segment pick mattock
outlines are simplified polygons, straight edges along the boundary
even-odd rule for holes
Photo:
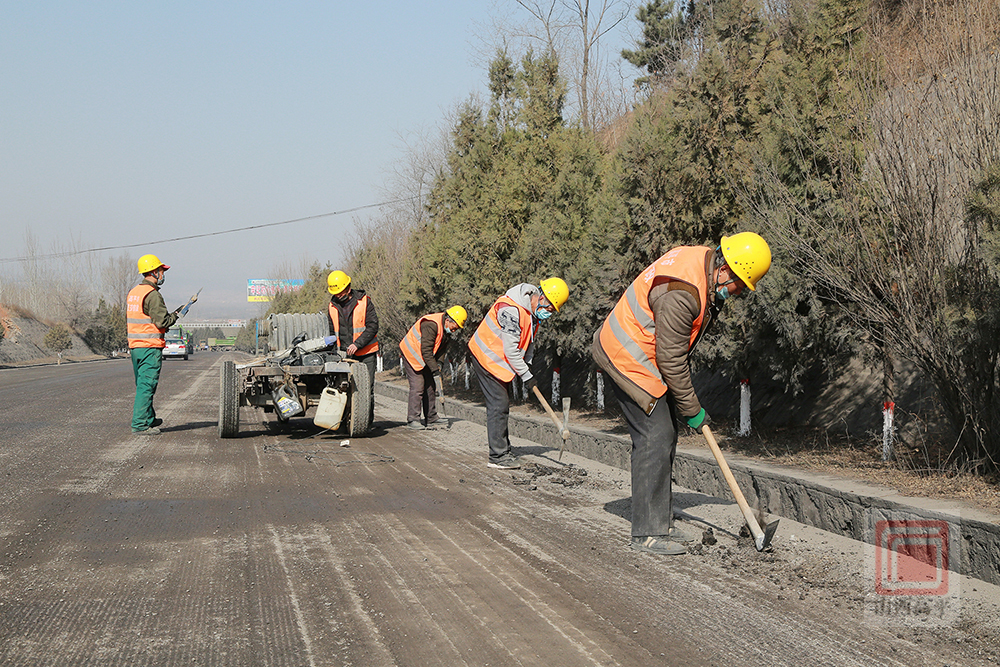
[[[770,545],[780,520],[776,520],[762,529],[748,504],[733,475],[711,430],[707,425],[703,425],[701,430],[734,496],[754,538],[757,551],[761,551]]]
[[[537,387],[533,387],[533,392],[540,402],[552,420],[556,427],[560,431],[563,442],[560,451],[560,461],[561,459],[562,448],[564,447],[570,436],[569,430],[562,424],[561,424],[550,406]],[[567,421],[568,419],[568,411],[567,413]]]

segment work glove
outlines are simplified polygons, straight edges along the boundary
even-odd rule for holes
[[[537,377],[533,376],[528,379],[523,381],[524,390],[526,395],[532,393],[534,389],[537,385]]]
[[[709,422],[709,418],[704,408],[702,408],[697,414],[686,419],[687,423],[690,428],[700,431],[702,427]]]
[[[324,344],[328,347],[336,346],[338,339],[337,335],[329,335],[324,338]]]

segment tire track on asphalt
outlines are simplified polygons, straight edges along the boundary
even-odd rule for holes
[[[605,664],[612,658],[554,606],[544,601],[536,589],[543,590],[546,596],[562,597],[549,589],[549,583],[534,570],[511,577],[512,567],[502,568],[484,556],[497,546],[495,542],[477,543],[472,537],[471,524],[462,521],[446,530],[434,522],[417,523],[418,531],[411,528],[414,523],[411,518],[405,523],[396,516],[381,523],[386,535],[378,534],[366,529],[381,568],[392,573],[398,586],[387,588],[399,598],[401,589],[407,599],[419,600],[415,591],[428,591],[428,606],[418,602],[423,611],[421,629],[431,624],[438,628],[440,636],[448,638],[449,632],[436,617],[445,612],[452,620],[450,630],[461,631],[467,619],[475,619],[482,634],[492,639],[495,650],[504,658],[521,663],[525,657],[545,659],[538,653],[540,644],[545,644],[551,658],[567,659],[567,651],[590,664]],[[498,655],[471,656],[466,664],[474,665],[495,661]],[[540,633],[538,621],[556,633],[543,632],[545,640],[537,644],[527,638]],[[408,553],[434,563],[431,569],[403,556]],[[386,550],[379,547],[387,534],[394,538]],[[458,538],[474,545],[475,549],[459,544]],[[492,610],[490,618],[484,618],[483,607]],[[448,595],[447,600],[434,601],[443,594]],[[504,589],[511,595],[497,595]],[[529,581],[530,585],[520,582],[521,577]],[[408,609],[401,598],[401,609]]]
[[[305,619],[300,602],[294,579],[291,574],[287,560],[284,545],[274,525],[268,524],[267,528],[271,538],[270,542],[284,575],[283,581],[295,619],[295,628],[304,646],[309,666],[315,667],[316,663],[313,651],[313,643]]]
[[[600,613],[585,601],[580,603],[606,624],[619,626],[607,616],[616,617],[614,600],[626,589],[635,597],[629,606],[649,610],[649,618],[658,628],[699,627],[715,648],[714,658],[730,664],[747,664],[751,661],[767,661],[777,664],[899,665],[922,664],[920,649],[908,650],[902,645],[891,655],[876,654],[881,631],[871,629],[860,632],[853,616],[817,616],[814,611],[774,599],[774,594],[736,574],[725,572],[708,563],[688,557],[684,561],[664,562],[627,551],[627,521],[605,509],[613,497],[629,497],[628,488],[584,489],[570,493],[546,488],[536,493],[525,493],[526,487],[497,484],[490,487],[497,495],[497,501],[512,509],[508,516],[483,514],[473,521],[486,537],[509,552],[510,558],[478,563],[488,569],[508,567],[512,561],[528,559],[527,567],[540,571],[549,569],[553,585],[565,587],[567,594],[608,578],[606,569],[591,569],[586,559],[581,560],[568,545],[589,543],[606,552],[623,551],[622,558],[655,573],[652,581],[630,576],[589,597],[602,603]],[[433,444],[423,440],[422,452],[430,470],[445,475],[451,466],[470,477],[483,474],[477,466],[446,455],[444,450],[453,444],[439,436]],[[697,637],[678,643],[677,652],[697,661],[706,659]],[[580,511],[586,504],[604,515]],[[641,649],[651,661],[657,653]],[[436,484],[443,485],[431,475],[423,475]],[[463,454],[474,448],[458,445]],[[666,616],[663,609],[673,609],[674,616]],[[815,637],[815,642],[804,642],[802,637]],[[624,616],[634,614],[634,609],[620,613]],[[648,646],[648,637],[636,646]],[[731,504],[720,504],[728,512]],[[636,630],[640,638],[646,631]],[[470,537],[471,543],[483,543]]]
[[[363,595],[351,575],[348,563],[343,553],[344,544],[335,544],[328,527],[314,524],[307,535],[300,531],[302,541],[316,548],[333,579],[332,589],[346,604],[339,609],[339,616],[345,621],[340,625],[332,625],[331,629],[335,638],[333,642],[340,649],[349,651],[352,647],[352,642],[357,642],[362,632],[364,644],[361,648],[363,660],[357,663],[366,667],[378,665],[390,665],[397,664],[387,647],[385,639],[373,617],[365,607]],[[355,664],[349,660],[354,656],[341,657],[344,665]],[[352,622],[361,626],[356,632],[350,626]],[[328,618],[325,613],[321,618]],[[333,622],[328,619],[328,624]]]

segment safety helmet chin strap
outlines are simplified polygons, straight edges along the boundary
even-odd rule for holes
[[[712,300],[716,302],[723,302],[731,296],[728,290],[728,286],[736,283],[738,278],[731,269],[724,257],[720,247],[716,248],[715,255],[714,282],[713,295],[720,297]],[[730,276],[729,280],[724,283],[720,282],[720,276],[723,268],[726,268]],[[719,290],[725,290],[724,294]]]

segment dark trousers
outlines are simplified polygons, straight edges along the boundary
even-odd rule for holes
[[[509,453],[511,448],[508,429],[509,413],[509,401],[508,390],[509,384],[498,379],[486,370],[473,355],[472,365],[484,397],[487,413],[487,430],[489,449],[489,458],[494,461]]]
[[[433,374],[426,366],[419,371],[415,370],[405,357],[403,363],[404,371],[409,384],[407,422],[420,421],[422,411],[428,424],[437,419],[436,400],[436,389]]]
[[[657,401],[655,407],[649,415],[613,381],[612,387],[624,413],[632,441],[631,468],[632,501],[631,508],[631,536],[658,536],[667,535],[672,523],[672,470],[677,444],[676,407],[669,393]]]

